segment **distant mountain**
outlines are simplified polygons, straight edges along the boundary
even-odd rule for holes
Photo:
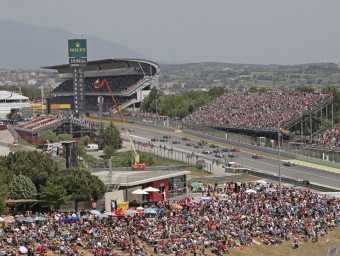
[[[67,39],[79,38],[79,35],[74,34],[67,31],[56,28],[46,28],[17,23],[10,21],[0,20],[0,33],[1,37],[0,44],[0,68],[9,69],[33,69],[44,66],[48,66],[58,64],[64,64],[68,62],[68,55],[67,51],[68,43]],[[110,58],[148,58],[141,54],[122,45],[100,39],[90,35],[84,35],[84,38],[87,39],[88,55],[88,60],[92,60]]]

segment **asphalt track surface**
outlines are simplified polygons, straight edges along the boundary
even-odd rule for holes
[[[243,166],[245,166],[268,172],[279,174],[279,163],[278,158],[272,158],[264,156],[263,159],[254,159],[250,156],[254,154],[245,151],[233,153],[239,157],[232,159],[227,156],[229,152],[221,152],[226,156],[225,160],[214,157],[215,153],[206,155],[201,152],[204,150],[214,150],[213,148],[209,147],[210,143],[202,149],[197,149],[191,146],[191,147],[184,145],[188,142],[196,144],[200,140],[191,139],[188,141],[183,141],[181,138],[186,134],[169,132],[147,127],[135,126],[130,126],[135,130],[130,133],[133,139],[133,140],[147,142],[152,138],[161,139],[166,134],[170,135],[172,139],[168,139],[168,142],[151,142],[157,146],[161,145],[167,148],[172,148],[179,151],[190,153],[194,152],[200,158],[213,160],[214,159],[220,159],[222,164],[226,161],[233,161],[239,163]],[[305,166],[297,165],[294,167],[286,167],[281,164],[280,169],[281,175],[302,180],[308,180],[314,183],[320,184],[340,189],[340,173]],[[214,143],[220,147],[227,147],[228,144]],[[175,140],[180,141],[180,144],[171,144]],[[121,124],[115,124],[120,130],[122,126]],[[123,130],[122,133],[126,133]]]

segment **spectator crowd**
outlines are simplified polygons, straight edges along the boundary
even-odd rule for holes
[[[300,117],[302,113],[306,113],[323,104],[332,98],[331,94],[288,92],[267,92],[261,93],[239,92],[227,93],[219,97],[212,102],[202,107],[195,111],[190,115],[184,118],[184,122],[200,125],[210,125],[226,127],[251,129],[260,130],[276,130],[280,122],[282,128],[285,124],[295,119]]]
[[[23,216],[19,216],[6,227],[0,229],[0,255],[13,255],[11,251],[21,246],[27,248],[32,256],[34,251],[39,255],[47,250],[70,255],[77,255],[85,252],[92,255],[126,255],[136,256],[173,254],[174,255],[207,255],[208,251],[219,256],[232,250],[241,250],[246,246],[256,246],[260,244],[271,245],[277,245],[292,238],[294,248],[299,247],[300,241],[317,243],[318,239],[339,226],[340,208],[340,199],[314,192],[308,189],[292,188],[283,188],[281,197],[275,184],[251,182],[250,183],[236,182],[223,184],[218,194],[219,187],[215,184],[202,185],[203,190],[202,197],[195,199],[190,197],[180,200],[159,202],[152,207],[154,211],[132,210],[132,214],[119,214],[120,217],[105,215],[96,215],[89,212],[39,214],[29,221]],[[192,190],[191,185],[187,187]]]
[[[110,76],[98,78],[90,77],[92,78],[84,78],[84,90],[85,94],[88,93],[105,93],[105,94],[109,93],[105,85],[101,88],[95,88],[94,83],[98,82],[99,85],[105,78],[112,92],[122,92],[127,91],[139,83],[143,79],[143,75],[122,75],[120,76]],[[63,81],[59,86],[55,88],[53,92],[73,92],[73,79],[68,79]]]
[[[311,142],[314,145],[320,146],[328,148],[335,148],[340,147],[340,122],[333,127],[327,130],[316,136],[314,136]]]

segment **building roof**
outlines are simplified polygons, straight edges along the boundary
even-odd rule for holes
[[[21,95],[17,93],[6,91],[0,91],[0,100],[28,100],[29,98],[25,96]]]
[[[182,170],[175,170],[143,171],[115,171],[110,175],[108,170],[103,170],[103,171],[92,173],[97,176],[107,185],[118,184],[121,186],[125,186],[127,187],[139,185],[154,181],[176,177],[183,175],[186,175],[191,173],[190,171]]]
[[[137,67],[149,65],[153,67],[153,73],[157,73],[158,70],[159,72],[160,67],[158,64],[152,61],[145,60],[141,59],[119,58],[108,58],[110,59],[95,60],[91,61],[87,61],[85,68],[84,66],[84,71],[92,71],[99,70],[116,69],[130,67]],[[59,74],[71,73],[70,64],[62,64],[60,65],[56,65],[43,67],[41,68],[48,69],[52,69],[57,70]]]

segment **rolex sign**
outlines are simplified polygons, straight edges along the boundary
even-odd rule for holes
[[[69,58],[86,58],[87,56],[87,52],[86,39],[72,39],[68,40],[68,54]]]

